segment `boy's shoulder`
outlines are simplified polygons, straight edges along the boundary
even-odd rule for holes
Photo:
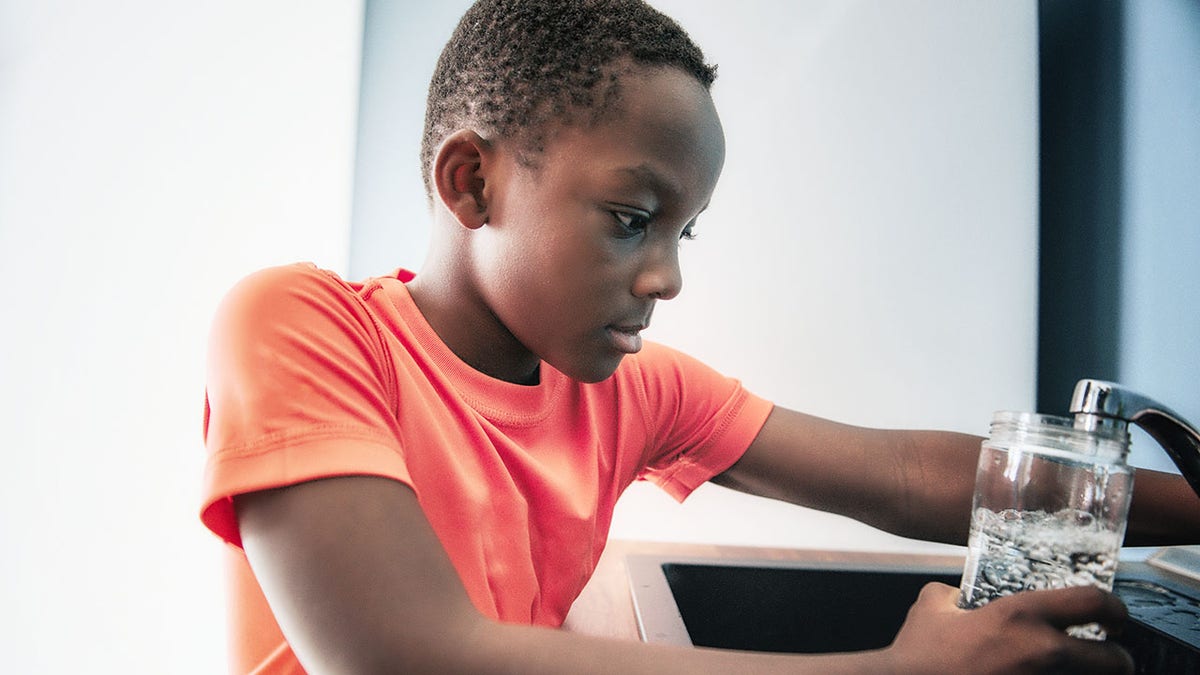
[[[253,272],[243,277],[233,286],[228,295],[254,297],[262,295],[272,295],[309,292],[322,288],[339,287],[350,290],[352,285],[333,272],[319,267],[313,262],[296,262],[288,264],[266,267]]]
[[[322,268],[311,262],[297,262],[263,268],[244,276],[233,285],[222,300],[222,311],[241,308],[247,311],[267,311],[271,306],[280,307],[292,306],[296,309],[301,309],[305,306],[330,308],[346,304],[346,300],[354,295],[363,301],[379,284],[380,278],[373,278],[359,282],[346,280],[334,271]],[[399,270],[391,279],[404,271]]]
[[[363,299],[364,284],[346,281],[337,274],[309,262],[298,262],[260,269],[247,275],[235,283],[220,301],[215,316],[213,328],[217,335],[260,339],[269,334],[289,331],[301,326],[306,334],[334,324],[343,326],[366,327],[375,324]]]

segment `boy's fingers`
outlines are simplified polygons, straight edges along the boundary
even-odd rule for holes
[[[1113,642],[1082,639],[1067,636],[1064,630],[1068,627],[1097,622],[1113,633],[1128,619],[1128,611],[1123,602],[1114,595],[1092,586],[1025,592],[999,599],[994,602],[1006,601],[1011,604],[1024,604],[1020,611],[1036,616],[1061,632],[1055,638],[1055,646],[1050,651],[1056,661],[1070,665],[1070,669],[1056,668],[1054,672],[1091,673],[1132,673],[1134,668],[1133,660],[1125,649]]]
[[[920,597],[934,602],[944,602],[946,601],[957,602],[957,598],[960,592],[958,588],[938,582],[929,582],[923,586],[920,592]]]
[[[1036,607],[1036,611],[1052,625],[1064,629],[1070,626],[1093,622],[1097,622],[1107,627],[1118,627],[1128,619],[1128,611],[1123,602],[1114,595],[1092,586],[1068,588],[1024,593],[1012,597],[1019,597]]]
[[[925,589],[929,589],[930,592],[939,593],[955,597],[960,593],[960,589],[958,587],[939,582],[934,581],[932,582],[928,582],[924,587]]]
[[[1128,611],[1124,603],[1113,594],[1093,586],[1082,586],[1060,589],[1023,592],[997,599],[993,603],[1022,604],[1022,609],[1042,618],[1053,626],[1063,629],[1086,623],[1097,622],[1107,627],[1116,627],[1128,620]],[[937,603],[957,602],[958,588],[934,582],[922,587],[921,598]]]

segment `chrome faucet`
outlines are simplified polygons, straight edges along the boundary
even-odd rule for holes
[[[1074,427],[1090,431],[1101,428],[1114,428],[1124,430],[1130,422],[1138,425],[1160,444],[1177,466],[1194,491],[1200,496],[1200,432],[1175,412],[1147,397],[1114,383],[1091,379],[1083,379],[1076,384],[1069,410],[1074,416]]]

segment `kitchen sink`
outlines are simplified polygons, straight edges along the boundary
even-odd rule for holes
[[[879,563],[859,562],[843,564],[630,555],[626,561],[639,632],[644,641],[744,650],[798,653],[841,652],[881,648],[890,644],[923,585],[932,581],[958,586],[962,563],[939,566],[899,565],[882,555]],[[1122,561],[1115,590],[1129,608],[1131,620],[1116,639],[1131,652],[1140,673],[1200,672],[1200,582],[1185,569],[1200,559],[1200,550],[1165,549],[1146,561]]]

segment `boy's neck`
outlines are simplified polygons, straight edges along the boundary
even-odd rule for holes
[[[470,285],[463,280],[464,276],[427,264],[406,286],[418,309],[437,335],[457,357],[476,370],[491,377],[516,384],[534,385],[539,382],[540,359],[521,344],[496,317]]]

